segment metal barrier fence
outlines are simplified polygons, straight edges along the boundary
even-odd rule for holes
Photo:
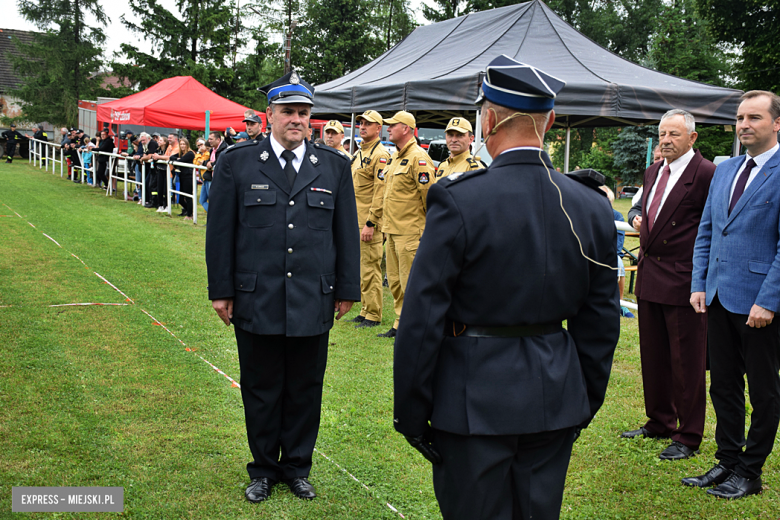
[[[83,150],[77,148],[77,152],[81,166],[73,166],[71,170],[73,178],[78,174],[78,182],[84,184],[86,175],[91,174],[92,186],[97,186],[97,171],[98,155],[108,156],[107,173],[108,185],[106,189],[106,196],[114,194],[116,190],[115,185],[120,179],[124,184],[124,199],[127,200],[128,190],[128,184],[133,184],[137,186],[140,192],[141,204],[146,205],[146,177],[147,163],[141,163],[140,174],[140,180],[133,169],[133,179],[128,178],[131,164],[135,163],[134,159],[125,155],[93,150],[89,169],[84,167]],[[55,169],[57,162],[60,166],[60,177],[64,177],[66,161],[61,145],[30,138],[31,145],[28,159],[33,165],[48,171],[51,164],[51,173],[56,174]],[[207,170],[204,166],[178,162],[167,161],[163,164],[191,169],[192,181],[192,194],[173,189],[170,177],[166,178],[166,198],[167,214],[172,215],[171,195],[176,194],[192,199],[192,213],[193,223],[197,224],[198,189],[197,178],[197,170]],[[120,161],[124,161],[123,175],[119,176],[115,170]]]

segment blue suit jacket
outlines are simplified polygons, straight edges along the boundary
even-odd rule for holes
[[[694,250],[691,292],[706,291],[706,304],[710,305],[716,293],[724,308],[730,312],[747,315],[754,303],[776,313],[780,308],[780,167],[780,150],[764,166],[748,186],[730,216],[728,212],[731,186],[739,168],[745,160],[745,155],[721,163],[716,169],[700,224]]]

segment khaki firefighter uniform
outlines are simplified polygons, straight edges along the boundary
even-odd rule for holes
[[[425,224],[427,192],[433,181],[434,168],[431,160],[425,151],[418,145],[413,137],[402,149],[393,154],[384,173],[385,181],[384,212],[382,226],[382,231],[387,234],[387,272],[390,289],[394,299],[394,308],[396,316],[393,328],[397,329],[402,307],[408,277]]]
[[[360,241],[361,308],[360,316],[372,321],[381,322],[382,314],[382,278],[381,263],[383,254],[381,222],[382,218],[385,186],[384,173],[390,158],[390,154],[378,138],[370,142],[362,142],[352,161],[352,173],[358,217],[358,225],[360,232],[368,222],[374,225],[373,241],[368,242]]]
[[[465,172],[483,168],[487,168],[487,166],[477,157],[472,156],[470,152],[466,151],[454,157],[450,157],[440,163],[435,173],[435,177],[433,181],[435,183],[454,172]]]

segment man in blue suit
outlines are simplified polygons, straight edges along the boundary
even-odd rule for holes
[[[737,115],[737,134],[748,153],[720,164],[715,172],[694,247],[691,303],[697,313],[709,312],[708,329],[711,375],[710,393],[717,419],[716,435],[718,463],[704,475],[682,479],[683,484],[698,487],[718,486],[706,492],[720,498],[737,498],[761,492],[761,470],[772,449],[780,418],[780,334],[774,316],[780,307],[780,161],[777,133],[780,129],[780,97],[768,91],[751,91],[744,94]],[[753,409],[748,436],[745,440],[744,375],[748,380],[750,399]]]

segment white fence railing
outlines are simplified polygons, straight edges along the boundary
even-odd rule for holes
[[[121,180],[124,184],[124,200],[128,199],[128,185],[133,184],[137,186],[140,192],[141,203],[146,206],[146,177],[147,163],[141,163],[140,172],[140,179],[131,167],[136,161],[131,157],[125,155],[93,150],[89,169],[84,167],[83,150],[77,148],[77,152],[81,166],[73,166],[71,169],[73,180],[84,184],[88,175],[92,178],[92,187],[97,185],[97,172],[98,156],[108,156],[106,176],[108,180],[106,195],[113,195],[116,191],[116,183]],[[44,168],[48,171],[51,164],[51,172],[56,174],[55,169],[57,162],[60,166],[60,176],[64,178],[67,161],[64,155],[62,147],[58,144],[30,138],[30,152],[27,161],[40,168]],[[164,161],[158,161],[181,168],[191,169],[192,183],[192,193],[172,189],[171,180],[166,167],[166,198],[167,214],[172,215],[172,194],[192,198],[192,213],[193,223],[197,224],[198,189],[197,176],[197,171],[208,169],[203,166],[178,162]],[[118,171],[120,163],[124,166],[120,176]],[[127,174],[132,171],[132,180]]]

